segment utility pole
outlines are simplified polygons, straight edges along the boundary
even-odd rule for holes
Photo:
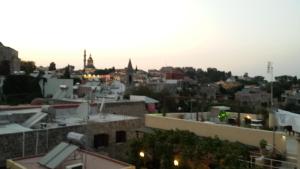
[[[271,92],[271,101],[270,99],[271,106],[271,110],[273,107],[273,63],[272,62],[268,62],[267,73],[270,74],[270,78]]]
[[[275,126],[274,121],[273,117],[274,119],[273,104],[273,64],[272,62],[268,62],[267,71],[268,74],[270,74],[270,83],[271,91],[270,106],[269,122],[269,126],[271,121],[272,122],[273,132],[273,153],[275,150]],[[271,118],[270,116],[271,114]]]

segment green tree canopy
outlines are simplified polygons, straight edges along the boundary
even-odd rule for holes
[[[21,61],[21,68],[20,66],[21,71],[24,71],[27,75],[33,72],[36,68],[35,62],[31,61]]]
[[[62,77],[62,78],[66,79],[70,79],[71,77],[70,70],[70,66],[68,65],[69,66],[65,67],[64,73]]]
[[[145,166],[149,169],[170,169],[174,168],[173,164],[173,160],[176,159],[179,161],[179,166],[175,168],[183,169],[206,168],[212,168],[213,165],[216,168],[236,169],[245,168],[244,164],[240,163],[239,159],[248,159],[250,148],[247,146],[237,142],[222,141],[218,138],[202,138],[188,131],[172,130],[167,131],[163,130],[155,130],[154,132],[145,134],[143,138],[131,141],[128,159],[131,164],[135,164],[138,168]],[[144,158],[140,158],[139,154],[142,150],[145,154]]]
[[[51,62],[48,69],[50,71],[56,70],[56,66],[55,62]]]
[[[98,69],[93,73],[99,75],[104,75],[109,74],[115,72],[115,68],[113,66],[112,68],[108,68],[107,70],[107,68],[103,69]]]
[[[42,97],[41,90],[40,85],[39,87],[38,79],[30,76],[24,75],[10,75],[6,77],[6,78],[3,85],[3,92],[5,96],[7,104],[19,104],[30,103],[33,99],[38,97]]]
[[[6,76],[10,74],[10,64],[8,60],[4,60],[0,62],[0,75]]]

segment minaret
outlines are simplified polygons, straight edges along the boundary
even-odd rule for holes
[[[84,65],[83,69],[87,68],[86,67],[86,50],[84,50]]]

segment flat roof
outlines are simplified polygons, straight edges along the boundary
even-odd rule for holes
[[[225,110],[230,110],[231,108],[227,106],[212,106],[211,108],[222,110],[227,111]]]
[[[89,117],[89,121],[94,122],[105,122],[120,121],[125,120],[140,119],[137,117],[128,116],[124,115],[120,115],[107,113],[101,113],[103,114],[91,115]]]
[[[88,169],[96,169],[94,168],[101,169],[122,169],[133,166],[124,162],[119,161],[106,156],[102,155],[96,153],[83,150],[76,150],[75,156],[76,155],[77,156],[75,160],[72,154],[70,157],[73,157],[68,159],[63,162],[64,163],[55,169],[65,169],[65,166],[71,165],[79,163],[83,163],[85,167],[83,168]],[[28,169],[48,169],[37,162],[44,156],[33,156],[35,157],[21,158],[13,160],[14,162],[19,164],[27,168]],[[80,158],[80,154],[83,155],[84,159]]]
[[[6,134],[13,133],[24,132],[31,131],[32,129],[24,127],[21,125],[15,123],[12,123],[8,124],[0,125],[0,134]]]
[[[29,114],[34,113],[41,112],[42,109],[40,108],[18,108],[14,109],[12,108],[10,109],[0,110],[0,115],[4,115],[19,114]]]
[[[74,103],[81,103],[86,102],[88,101],[84,98],[71,99],[69,98],[62,98],[58,99],[53,99],[59,101],[64,101]],[[134,102],[132,103],[137,102],[144,102],[142,101],[123,100],[118,100],[107,98],[105,98],[104,102],[107,103],[129,103]],[[102,103],[102,98],[99,98],[99,100],[94,100],[95,103]]]
[[[41,108],[41,105],[13,105],[15,106],[7,105],[0,105],[0,111],[7,110],[13,110],[28,109]]]

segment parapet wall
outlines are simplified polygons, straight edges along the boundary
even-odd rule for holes
[[[188,130],[200,136],[207,137],[213,137],[218,136],[220,139],[234,142],[237,141],[247,145],[250,145],[259,147],[259,143],[261,139],[265,139],[269,144],[273,144],[273,137],[274,135],[275,145],[276,149],[283,153],[287,152],[286,151],[286,141],[284,135],[284,133],[280,132],[275,132],[264,130],[232,126],[228,125],[216,124],[212,124],[203,122],[187,120],[169,117],[164,117],[160,115],[156,114],[149,114],[145,116],[145,125],[148,127],[169,130],[173,129]]]
[[[122,102],[118,103],[105,103],[104,107],[103,112],[108,113],[118,114],[123,115],[131,116],[144,118],[144,115],[148,113],[147,112],[146,107],[144,102]]]
[[[137,117],[144,118],[144,115],[148,113],[147,109],[146,108],[146,104],[142,101],[134,101],[136,102],[130,101],[118,101],[120,102],[115,102],[105,103],[103,108],[102,112],[107,113],[117,114],[131,116]],[[58,104],[64,104],[68,106],[66,107],[72,107],[75,111],[79,105],[81,103],[69,101],[55,100],[55,103]],[[95,113],[97,105],[96,104],[92,104],[91,107],[91,111]],[[62,106],[56,105],[55,104],[51,106],[57,107],[61,107]]]

